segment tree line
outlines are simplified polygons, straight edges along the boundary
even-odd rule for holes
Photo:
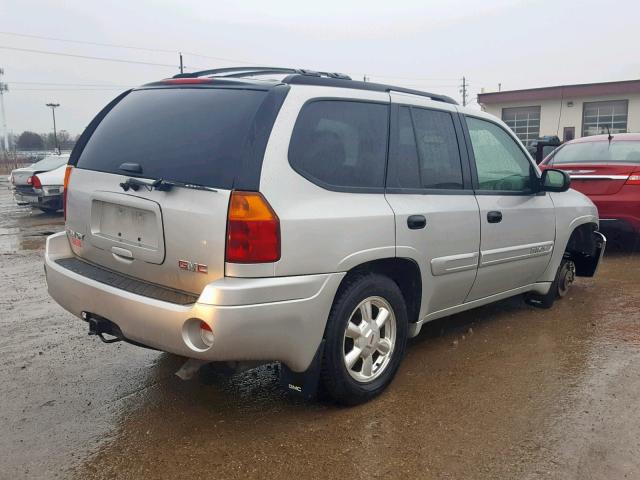
[[[30,131],[25,131],[18,135],[10,135],[9,141],[11,149],[22,151],[54,150],[56,146],[54,135],[53,133],[38,133]],[[61,150],[71,150],[80,135],[73,136],[65,130],[60,130],[57,134],[58,143]]]

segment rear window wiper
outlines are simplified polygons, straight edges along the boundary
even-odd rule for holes
[[[217,190],[213,188],[200,185],[191,184],[161,179],[152,180],[148,180],[131,177],[124,182],[120,183],[120,187],[126,192],[130,189],[134,191],[138,191],[140,187],[144,188],[149,191],[155,190],[162,191],[170,191],[174,186],[178,187],[217,192]]]

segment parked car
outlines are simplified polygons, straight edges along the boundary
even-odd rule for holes
[[[541,168],[560,168],[569,173],[572,179],[572,188],[587,195],[598,208],[602,227],[613,231],[640,234],[640,134],[622,134],[598,135],[579,138],[566,143],[543,161]]]
[[[391,382],[405,353],[408,338],[417,335],[423,323],[525,292],[532,304],[547,307],[566,292],[575,276],[594,276],[606,241],[598,231],[597,209],[587,197],[569,188],[569,175],[559,170],[540,171],[520,142],[502,121],[483,112],[460,107],[449,97],[392,86],[352,80],[343,75],[302,70],[229,68],[181,75],[127,91],[110,103],[93,121],[81,137],[66,170],[66,231],[47,238],[46,275],[50,294],[62,307],[88,322],[89,332],[109,341],[123,340],[206,362],[280,361],[282,384],[291,391],[311,396],[320,382],[333,399],[346,404],[362,403],[380,393]]]
[[[33,176],[39,174],[53,170],[67,164],[70,155],[50,155],[37,162],[25,167],[14,169],[9,176],[9,181],[14,192],[14,198],[19,205],[26,205],[32,202],[22,197],[26,196],[33,197],[33,188],[31,184]]]
[[[18,203],[28,204],[35,208],[39,209],[46,213],[55,213],[63,208],[63,201],[64,189],[63,185],[66,165],[63,165],[53,170],[33,175],[27,179],[27,185],[16,187],[14,195]]]

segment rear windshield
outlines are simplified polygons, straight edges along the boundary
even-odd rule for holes
[[[254,90],[198,88],[169,88],[133,91],[125,97],[106,115],[88,141],[77,163],[80,168],[128,175],[132,175],[118,168],[124,163],[138,163],[143,171],[135,176],[228,189],[234,187],[234,180],[242,168],[244,156],[248,155],[249,145],[254,129],[254,119],[259,108],[267,95],[266,91]]]
[[[610,162],[623,162],[640,163],[640,142],[634,141],[612,141],[610,145],[606,140],[605,141],[589,142],[568,144],[558,150],[555,154],[552,161],[553,164],[585,163]]]
[[[57,155],[53,156],[48,156],[39,161],[35,163],[31,166],[32,169],[42,171],[47,171],[52,170],[61,166],[67,163],[69,159],[68,155],[62,156]]]

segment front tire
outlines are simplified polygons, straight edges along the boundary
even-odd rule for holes
[[[403,296],[397,284],[387,277],[379,274],[366,274],[349,280],[336,298],[327,323],[321,379],[325,391],[340,404],[354,405],[368,401],[378,395],[389,385],[396,373],[406,349],[408,326],[406,306]]]

